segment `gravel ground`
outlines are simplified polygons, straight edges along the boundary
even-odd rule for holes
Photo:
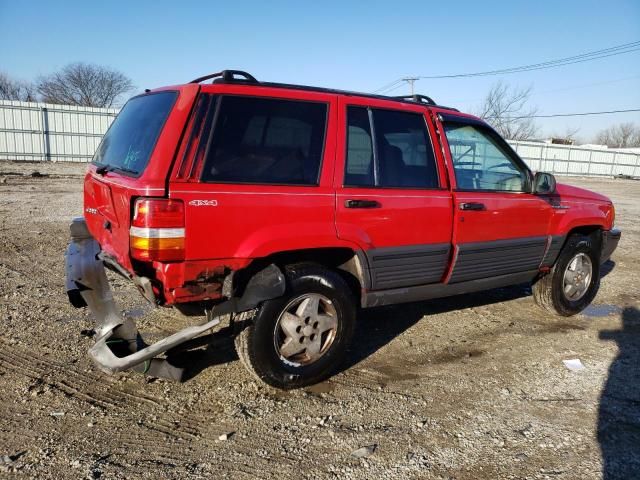
[[[90,314],[69,306],[64,293],[63,255],[67,243],[69,218],[81,214],[82,165],[0,163],[0,399],[0,477],[33,478],[290,478],[585,479],[606,478],[640,478],[640,225],[640,181],[572,178],[564,181],[608,194],[617,205],[617,223],[623,230],[623,239],[611,262],[605,265],[606,277],[592,308],[572,318],[556,318],[534,306],[529,287],[521,286],[439,300],[366,311],[360,317],[355,344],[342,371],[323,384],[293,392],[276,391],[258,383],[241,367],[229,338],[214,334],[210,344],[184,353],[179,360],[190,367],[187,381],[177,384],[132,373],[108,376],[95,369],[85,353],[92,343]],[[114,278],[116,294],[126,314],[138,317],[139,327],[152,338],[177,330],[186,321],[169,309],[148,310],[130,285]],[[561,361],[578,357],[586,368],[570,372]],[[45,176],[30,176],[35,169]]]

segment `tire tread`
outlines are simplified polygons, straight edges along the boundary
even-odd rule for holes
[[[263,304],[254,314],[253,321],[245,321],[240,323],[245,327],[235,336],[234,342],[239,359],[242,364],[252,376],[271,386],[282,389],[291,389],[298,388],[312,384],[322,380],[332,372],[327,371],[310,376],[300,375],[292,379],[284,380],[271,372],[269,366],[260,361],[256,355],[256,350],[251,346],[261,339],[254,338],[255,332],[255,321],[261,321],[261,310],[265,308]],[[317,264],[301,263],[284,266],[283,270],[287,279],[287,291],[284,296],[290,296],[292,282],[307,277],[313,277],[322,278],[328,281],[340,295],[345,296],[349,305],[345,305],[348,311],[346,316],[351,317],[351,324],[355,318],[355,303],[350,288],[340,274]],[[353,331],[352,324],[346,331],[346,343],[348,344]],[[336,358],[341,361],[340,352],[336,352]],[[343,321],[350,321],[348,318]]]
[[[593,249],[593,244],[590,237],[579,234],[573,234],[567,240],[550,272],[533,283],[532,288],[533,297],[537,305],[554,314],[567,317],[577,314],[589,305],[597,293],[600,281],[599,256]],[[580,249],[585,249],[590,255],[593,267],[592,276],[592,282],[584,297],[577,301],[576,305],[571,305],[563,296],[562,292],[558,290],[556,283],[563,281],[558,277],[564,274],[565,263]]]

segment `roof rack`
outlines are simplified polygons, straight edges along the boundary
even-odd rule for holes
[[[388,96],[326,88],[301,85],[267,82],[260,82],[250,74],[244,71],[238,70],[225,70],[197,78],[189,83],[200,83],[206,80],[213,79],[213,83],[228,83],[255,84],[266,87],[281,88],[329,93],[380,99],[424,104],[454,111],[459,111],[457,109],[436,104],[433,99],[425,95]]]
[[[412,95],[398,96],[393,96],[392,98],[411,101],[419,103],[423,103],[431,105],[437,105],[435,101],[430,97],[425,95],[416,94]]]
[[[250,74],[244,71],[238,70],[223,70],[223,71],[203,76],[195,79],[188,83],[200,83],[209,79],[214,79],[218,78],[225,82],[240,81],[252,83],[259,83],[257,79]],[[234,77],[239,76],[245,77],[243,79],[238,79]]]

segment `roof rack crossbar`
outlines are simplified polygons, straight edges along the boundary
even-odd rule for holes
[[[419,103],[425,103],[431,105],[436,105],[436,102],[430,97],[425,95],[415,94],[413,95],[395,96],[391,98],[393,98],[402,100],[406,100],[413,101]]]
[[[223,71],[203,76],[195,79],[188,83],[200,83],[209,79],[220,78],[226,82],[241,81],[254,83],[258,83],[257,79],[250,74],[244,71],[238,70],[223,70]],[[242,79],[235,79],[236,75],[237,76],[245,77]]]

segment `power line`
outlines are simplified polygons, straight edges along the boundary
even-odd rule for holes
[[[627,44],[574,56],[556,60],[534,64],[489,71],[459,74],[431,76],[420,76],[419,79],[437,79],[456,78],[497,75],[553,68],[561,66],[585,62],[618,55],[634,52],[640,50],[640,41]]]
[[[538,92],[532,92],[531,96],[534,96],[543,94],[560,92],[569,91],[596,86],[607,85],[640,78],[640,74],[628,77],[602,81],[593,83],[576,85],[569,86],[550,90],[546,90]]]
[[[396,90],[401,87],[404,86],[404,80],[399,80],[398,82],[383,90],[384,91],[379,90],[373,93],[383,95],[387,95],[393,91]]]
[[[597,50],[559,59],[539,63],[501,69],[487,71],[468,73],[442,75],[424,76],[419,76],[418,79],[440,79],[463,78],[482,76],[499,75],[554,68],[567,65],[586,62],[623,54],[630,53],[640,50],[640,40],[603,49]],[[386,90],[397,83],[402,81],[401,78],[375,91],[380,92]]]
[[[541,115],[528,115],[512,117],[505,117],[508,119],[537,118],[567,117],[576,116],[583,116],[598,115],[618,113],[640,112],[640,109],[626,109],[624,110],[616,110],[606,111],[592,112],[570,113],[557,114]],[[493,119],[498,117],[485,117],[485,119]]]
[[[373,92],[374,93],[381,92],[379,91],[387,90],[390,88],[395,86],[396,85],[401,85],[403,81],[403,79],[398,79],[380,88]]]
[[[640,75],[635,75],[633,76],[608,80],[592,83],[575,85],[571,85],[564,87],[555,89],[539,91],[532,91],[530,95],[531,97],[552,93],[571,91],[579,89],[588,88],[594,86],[607,85],[640,78]],[[475,98],[473,99],[458,99],[454,101],[450,101],[451,104],[458,104],[474,102],[484,100],[481,98]]]

